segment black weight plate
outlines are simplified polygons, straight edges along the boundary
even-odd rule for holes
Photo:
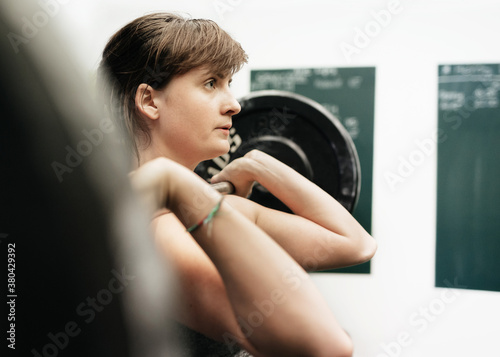
[[[254,92],[240,99],[241,112],[233,117],[233,127],[230,132],[231,149],[227,155],[200,163],[195,171],[202,177],[207,180],[233,160],[242,156],[253,149],[258,149],[271,155],[294,169],[326,191],[336,199],[347,209],[352,212],[356,204],[360,189],[360,174],[359,161],[356,150],[351,138],[338,119],[316,102],[306,97],[293,93],[283,91],[267,90]],[[289,209],[264,188],[257,184],[248,198],[265,206],[289,212]]]

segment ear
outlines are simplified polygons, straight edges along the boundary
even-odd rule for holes
[[[135,99],[135,105],[138,112],[146,118],[153,120],[159,119],[159,109],[156,104],[155,99],[157,92],[150,86],[142,82],[139,86],[136,92]]]

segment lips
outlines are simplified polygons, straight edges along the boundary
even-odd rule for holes
[[[232,124],[228,124],[221,126],[217,127],[217,129],[222,129],[229,130],[232,126]]]

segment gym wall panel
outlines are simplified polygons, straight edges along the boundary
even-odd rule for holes
[[[500,64],[474,64],[472,65],[439,65],[438,154],[437,181],[437,197],[436,268],[435,283],[437,287],[457,286],[468,289],[500,291],[500,181]]]

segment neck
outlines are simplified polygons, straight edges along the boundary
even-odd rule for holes
[[[152,143],[146,148],[139,150],[139,162],[138,166],[142,165],[147,162],[155,159],[161,157],[165,157],[174,161],[180,164],[193,171],[199,163],[199,161],[190,160],[186,157],[182,157],[179,153],[168,149],[169,148],[156,148]]]

